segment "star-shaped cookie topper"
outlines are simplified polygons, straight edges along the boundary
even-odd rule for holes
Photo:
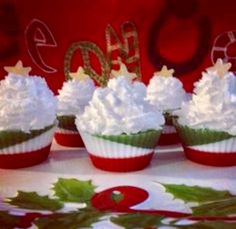
[[[206,69],[209,72],[216,72],[219,77],[223,78],[223,77],[228,71],[231,68],[232,64],[230,63],[224,63],[222,59],[217,59],[216,63],[213,66]]]
[[[154,72],[154,75],[166,77],[172,77],[174,73],[174,69],[168,69],[166,65],[164,65],[161,70],[161,71]]]
[[[119,76],[123,76],[128,77],[129,80],[132,81],[136,78],[137,78],[137,75],[135,73],[131,72],[129,72],[125,64],[119,59],[118,58],[118,62],[120,66],[120,69],[118,70],[112,70],[111,73],[111,78],[115,78]]]
[[[28,76],[30,71],[31,71],[31,67],[24,67],[22,62],[20,59],[16,64],[15,66],[5,66],[4,69],[6,72],[18,75],[24,76]]]
[[[82,81],[87,79],[91,77],[90,76],[86,74],[83,68],[84,67],[79,66],[76,72],[70,72],[69,75],[71,78],[77,80]]]

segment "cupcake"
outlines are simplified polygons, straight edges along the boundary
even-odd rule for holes
[[[76,115],[76,125],[82,137],[93,164],[98,168],[105,170],[122,172],[140,170],[147,166],[150,162],[153,155],[153,150],[157,142],[164,123],[164,118],[162,114],[158,112],[145,100],[146,88],[144,84],[136,81],[132,81],[134,74],[128,72],[124,64],[122,63],[119,71],[112,71],[113,78],[109,80],[107,87],[103,88],[97,88],[94,93],[92,99],[82,115]]]
[[[154,106],[162,112],[165,118],[165,125],[159,140],[158,145],[169,145],[178,144],[180,141],[177,133],[175,128],[172,123],[172,112],[180,108],[182,102],[187,100],[188,96],[184,89],[181,81],[173,76],[174,70],[170,69],[168,70],[166,66],[163,66],[160,72],[155,72],[149,83],[147,87],[147,101]]]
[[[85,147],[79,133],[75,125],[75,115],[81,115],[84,111],[86,104],[87,106],[92,97],[95,87],[94,81],[85,73],[82,67],[79,67],[76,73],[70,73],[72,80],[67,80],[69,81],[64,82],[63,86],[61,90],[59,90],[58,101],[57,118],[59,122],[58,127],[55,134],[55,138],[58,144],[65,146],[74,147]]]
[[[56,123],[56,99],[43,78],[36,76],[29,76],[28,73],[32,69],[23,67],[22,62],[18,61],[15,67],[7,67],[3,68],[9,73],[4,79],[0,81],[0,168],[18,168],[30,166],[40,163],[48,157]]]
[[[187,158],[193,161],[203,164],[215,166],[227,166],[236,165],[236,85],[236,77],[233,73],[228,71],[231,67],[231,63],[224,63],[219,58],[214,66],[206,69],[206,72],[202,72],[202,78],[194,84],[194,92],[191,101],[184,103],[181,108],[176,114],[178,118],[176,121],[176,126],[183,143],[184,150]]]

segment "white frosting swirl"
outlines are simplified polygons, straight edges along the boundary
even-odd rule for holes
[[[131,133],[136,133],[152,129],[161,129],[164,122],[164,116],[159,112],[144,99],[146,94],[146,86],[140,82],[133,82],[129,80],[125,76],[121,76],[110,80],[106,88],[97,88],[89,104],[85,109],[84,115],[76,115],[76,124],[78,129],[92,134],[113,135],[124,133],[130,134]]]
[[[95,89],[95,85],[93,80],[89,78],[82,80],[75,80],[75,79],[64,82],[63,86],[61,90],[59,90],[59,95],[57,96],[58,100],[58,109],[57,114],[60,115],[74,115],[83,113],[84,111],[85,106],[88,105],[88,104],[92,97],[93,93]]]
[[[174,77],[167,77],[156,75],[154,75],[151,79],[147,88],[147,100],[153,105],[163,112],[166,112],[181,108],[180,107],[182,102],[187,100],[187,95],[184,89],[183,90],[183,85],[181,81],[178,79]]]
[[[180,111],[175,112],[179,117],[179,122],[180,124],[189,126],[193,128],[206,128],[214,130],[229,132],[228,133],[236,136],[236,76],[231,72],[226,73],[222,78],[217,75],[216,72],[210,72],[206,73],[204,72],[201,80],[195,83],[195,87],[193,96],[191,101],[184,103],[183,104]]]
[[[57,104],[56,99],[53,94],[48,87],[45,80],[43,78],[36,76],[29,76],[27,77],[10,73],[5,79],[0,81],[0,130],[21,130],[27,132],[33,129],[41,129],[54,123],[56,118],[56,106]]]

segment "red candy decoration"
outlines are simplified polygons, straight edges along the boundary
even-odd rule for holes
[[[116,212],[117,211],[129,211],[129,209],[133,206],[138,204],[141,203],[147,199],[149,195],[147,191],[143,189],[137,187],[129,186],[119,186],[108,189],[107,189],[101,192],[97,193],[92,197],[91,202],[93,206],[94,207],[99,210],[103,211],[107,210]],[[119,200],[115,201],[114,195],[120,196]]]

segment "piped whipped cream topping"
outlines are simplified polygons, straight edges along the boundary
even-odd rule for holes
[[[158,75],[154,74],[154,75],[151,79],[148,86],[147,87],[147,100],[153,105],[163,112],[170,112],[172,111],[180,108],[183,101],[186,101],[188,98],[188,96],[183,87],[183,86],[182,82],[178,79],[172,76],[166,77],[167,76]]]
[[[95,85],[93,80],[89,78],[82,80],[77,80],[75,79],[64,82],[61,90],[59,90],[59,95],[57,96],[58,100],[58,109],[57,113],[59,116],[62,115],[71,115],[82,114],[84,111],[85,106],[88,105],[88,104],[91,99],[95,89]]]
[[[162,129],[162,125],[164,124],[164,116],[145,100],[146,92],[146,86],[140,82],[133,82],[125,76],[120,76],[109,80],[108,84],[106,88],[97,88],[94,93],[92,99],[82,115],[76,115],[76,125],[78,130],[85,131],[91,134],[116,135],[124,133],[128,134],[140,132],[153,129],[157,130]]]
[[[5,79],[0,81],[0,130],[19,130],[27,132],[33,129],[41,129],[54,123],[56,119],[56,108],[57,104],[56,99],[51,91],[48,87],[46,82],[43,78],[36,76],[23,76],[10,73]]]
[[[226,72],[223,76],[219,76],[218,71],[208,71],[202,73],[202,77],[200,81],[197,82],[193,85],[195,86],[194,93],[191,100],[187,102],[183,103],[180,111],[176,111],[175,114],[179,116],[178,122],[182,125],[186,125],[193,128],[206,128],[214,130],[223,131],[230,133],[228,134],[236,135],[236,76],[231,72]]]

